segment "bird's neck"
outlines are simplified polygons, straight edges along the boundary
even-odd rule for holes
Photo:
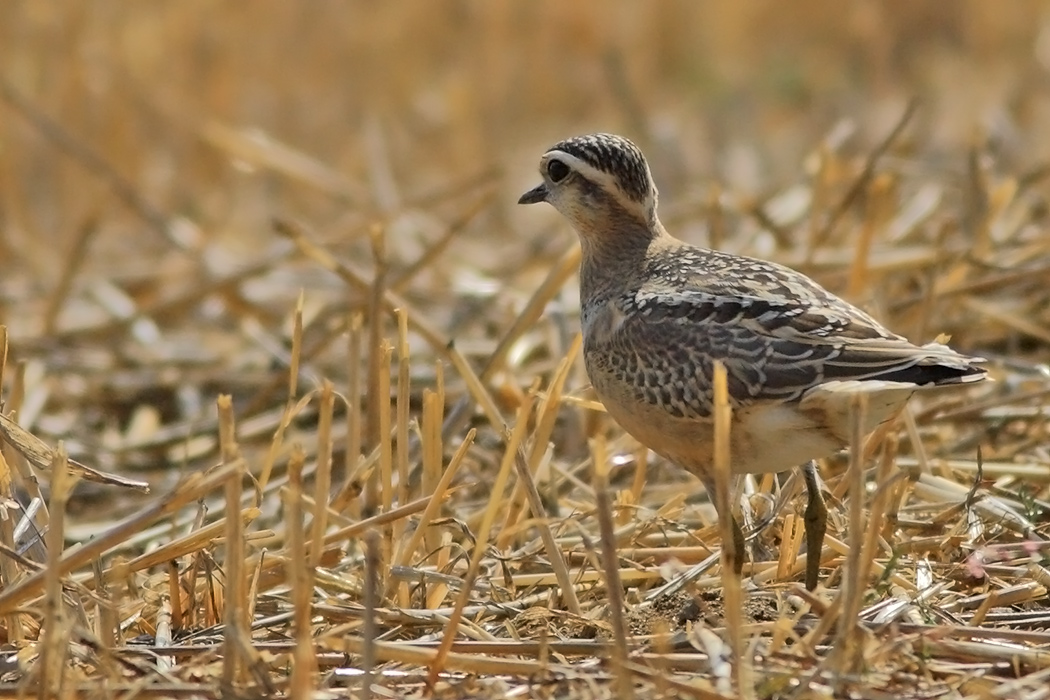
[[[651,224],[643,225],[639,221],[628,226],[621,223],[615,227],[605,227],[591,231],[578,231],[582,249],[580,277],[581,295],[582,300],[602,298],[621,293],[635,279],[640,278],[644,273],[646,262],[652,248],[663,244],[670,237],[657,218]]]

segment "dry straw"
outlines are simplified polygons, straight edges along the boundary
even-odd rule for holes
[[[1048,616],[1046,343],[1048,255],[1041,172],[988,167],[996,153],[977,144],[961,181],[927,166],[909,135],[923,113],[910,104],[875,136],[817,138],[797,181],[754,199],[726,182],[696,192],[666,187],[667,215],[728,248],[789,261],[918,340],[948,331],[963,348],[986,351],[997,382],[928,397],[841,458],[820,464],[831,516],[824,552],[803,552],[798,489],[779,477],[743,480],[745,504],[756,516],[746,552],[736,552],[725,520],[714,526],[712,500],[729,513],[732,422],[721,369],[716,377],[716,492],[705,497],[697,481],[625,438],[587,391],[573,285],[581,250],[559,238],[504,236],[503,188],[492,184],[493,167],[440,167],[449,187],[401,193],[389,173],[427,171],[432,163],[398,169],[386,162],[413,130],[368,129],[362,140],[376,194],[335,167],[286,144],[178,111],[177,123],[199,147],[296,184],[295,213],[313,197],[334,198],[342,215],[278,216],[274,237],[254,226],[252,242],[279,245],[235,270],[211,265],[210,232],[189,233],[106,158],[112,151],[86,142],[4,82],[2,97],[16,117],[160,235],[161,260],[123,235],[127,278],[85,255],[113,232],[106,208],[71,206],[62,258],[38,280],[5,267],[3,312],[17,333],[0,326],[0,629],[0,693],[64,697],[93,694],[179,696],[352,694],[356,697],[736,697],[887,696],[918,688],[928,696],[1042,698],[1050,665]],[[811,594],[798,584],[807,557],[820,557],[824,587]],[[743,583],[733,575],[732,559],[747,556]],[[82,325],[70,324],[71,309],[85,311]],[[209,184],[206,206],[225,189]]]

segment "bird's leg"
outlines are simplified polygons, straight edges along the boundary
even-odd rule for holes
[[[731,505],[727,513],[718,512],[719,519],[727,518],[732,535],[732,549],[726,552],[729,566],[739,578],[742,574],[743,566],[746,556],[744,535],[739,521],[734,514],[734,510]],[[714,479],[702,479],[709,496],[718,511]],[[739,498],[741,479],[734,479],[729,486],[730,504],[734,498]],[[723,542],[723,548],[727,543]]]
[[[731,560],[731,564],[735,574],[739,579],[742,575],[742,571],[745,558],[745,540],[743,532],[737,519],[730,513],[724,516],[730,518],[730,526],[732,531],[734,550],[734,554]]]
[[[821,554],[827,527],[827,511],[820,487],[816,461],[811,461],[802,466],[803,475],[807,490],[808,500],[805,517],[807,553],[806,568],[806,588],[811,591],[815,589],[818,583]]]

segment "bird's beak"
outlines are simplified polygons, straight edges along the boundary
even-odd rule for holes
[[[523,194],[518,200],[518,204],[532,204],[546,201],[548,190],[546,184],[543,183]]]

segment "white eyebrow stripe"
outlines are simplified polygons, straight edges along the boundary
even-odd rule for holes
[[[604,191],[610,193],[623,208],[630,212],[640,212],[643,216],[646,212],[645,203],[640,204],[626,194],[615,174],[595,167],[589,163],[569,153],[556,149],[547,152],[544,156],[541,165],[541,169],[545,169],[550,159],[555,158],[564,162],[586,179],[597,184]]]

